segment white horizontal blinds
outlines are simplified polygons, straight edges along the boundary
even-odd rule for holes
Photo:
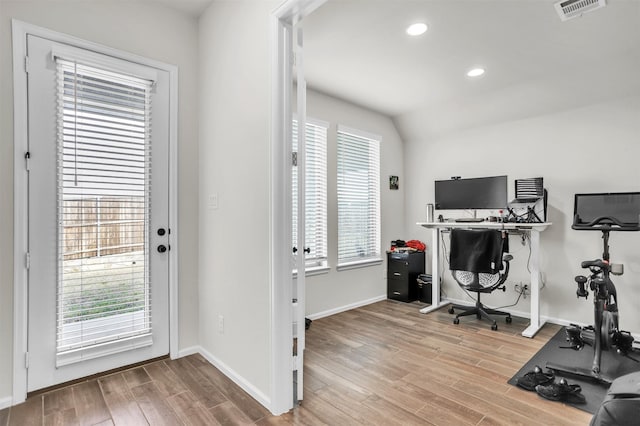
[[[380,258],[380,217],[379,138],[373,138],[363,133],[339,126],[337,134],[337,186],[338,208],[338,265],[348,263]]]
[[[305,253],[306,267],[325,266],[327,259],[327,133],[326,126],[306,122],[306,157],[305,202],[305,237],[306,247],[310,249],[309,253]],[[293,246],[297,246],[297,215],[298,181],[295,167],[292,174],[293,202]],[[298,128],[298,122],[293,120],[293,151],[297,152]]]
[[[145,336],[150,344],[151,324],[148,245],[150,154],[150,81],[56,57],[57,71],[58,131],[58,233],[57,361],[59,365],[114,352],[124,341]]]

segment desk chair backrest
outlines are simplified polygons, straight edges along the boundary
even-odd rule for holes
[[[485,230],[451,229],[450,267],[453,277],[460,286],[470,291],[488,293],[499,287],[505,282],[508,275],[510,261],[512,256],[504,253],[506,234],[498,230]]]

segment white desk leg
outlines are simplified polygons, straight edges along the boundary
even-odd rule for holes
[[[420,309],[420,313],[428,313],[448,304],[451,302],[442,303],[440,299],[440,279],[439,272],[440,238],[441,232],[440,228],[432,228],[432,246],[431,250],[432,254],[431,259],[432,266],[431,270],[432,280],[432,304],[424,308]]]
[[[535,230],[530,231],[531,253],[531,262],[530,266],[531,270],[531,288],[530,313],[531,319],[530,324],[522,333],[523,336],[531,338],[538,332],[545,322],[540,319],[540,300],[539,296],[540,290],[540,282],[539,278],[540,274],[539,263],[540,232]]]

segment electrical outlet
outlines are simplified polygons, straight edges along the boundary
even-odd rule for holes
[[[218,315],[218,330],[219,334],[224,334],[224,316],[222,315]]]
[[[529,286],[530,285],[519,282],[520,283],[514,285],[514,289],[516,293],[521,294],[524,299],[526,299],[530,294]]]

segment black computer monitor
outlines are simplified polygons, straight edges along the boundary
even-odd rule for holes
[[[575,194],[574,201],[574,217],[573,228],[578,229],[595,226],[632,227],[638,227],[640,220],[640,192],[626,192],[622,193],[599,193]]]
[[[464,179],[455,179],[435,181],[435,208],[441,210],[464,210],[487,209],[502,209],[506,208],[508,204],[507,183],[507,175],[499,176]]]

